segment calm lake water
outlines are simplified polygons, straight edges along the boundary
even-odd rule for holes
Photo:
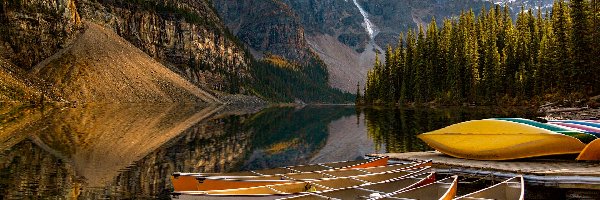
[[[371,153],[423,151],[431,149],[416,138],[417,134],[433,130],[462,121],[495,117],[534,117],[534,113],[525,109],[468,108],[420,109],[357,109],[352,106],[309,106],[301,108],[268,108],[261,110],[237,110],[224,107],[197,107],[186,105],[97,105],[72,108],[50,108],[2,107],[0,117],[0,195],[6,199],[36,198],[53,199],[79,198],[84,199],[113,198],[170,198],[171,187],[169,177],[172,172],[224,172],[268,168],[292,165],[357,159]]]

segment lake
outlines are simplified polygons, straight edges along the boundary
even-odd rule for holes
[[[64,108],[36,108],[24,106],[0,106],[0,195],[9,199],[32,198],[54,199],[77,198],[87,199],[110,198],[170,198],[171,187],[169,177],[174,172],[224,172],[270,168],[283,166],[358,159],[372,153],[423,151],[432,149],[416,138],[417,134],[437,129],[462,121],[495,117],[535,117],[535,113],[526,109],[471,108],[405,109],[377,108],[357,108],[353,106],[330,106],[276,107],[261,109],[237,109],[220,106],[211,107],[186,105],[126,105],[92,105]]]

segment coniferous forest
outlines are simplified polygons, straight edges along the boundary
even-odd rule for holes
[[[388,46],[385,55],[385,63],[378,57],[375,62],[373,69],[369,72],[364,90],[364,95],[360,95],[362,88],[357,90],[357,104],[398,104],[434,102],[445,105],[474,104],[481,105],[520,104],[557,97],[572,96],[588,96],[600,94],[600,6],[596,1],[574,0],[567,2],[559,0],[554,2],[552,10],[543,11],[521,10],[513,19],[507,7],[496,6],[487,10],[483,7],[476,15],[474,11],[464,11],[457,17],[450,19],[444,19],[439,28],[434,18],[429,25],[400,34],[398,45],[394,48]]]

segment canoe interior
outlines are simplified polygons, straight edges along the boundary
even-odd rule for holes
[[[435,181],[435,176],[431,174],[427,173],[429,174],[423,174],[413,178],[402,179],[394,181],[387,182],[362,186],[360,188],[372,191],[376,191],[379,193],[392,193],[402,189],[407,189],[415,187],[417,187],[424,182],[426,183],[430,183],[434,181]]]
[[[233,187],[232,186],[236,188],[245,188],[262,186],[266,185],[270,185],[283,184],[292,182],[294,181],[285,180],[281,180],[277,181],[277,180],[254,181],[232,181],[212,180],[208,179],[200,183],[196,180],[196,186],[197,186],[195,190],[201,191],[216,190],[221,190],[230,189]]]
[[[369,182],[364,180],[370,180],[384,182],[401,179],[424,173],[429,172],[430,168],[429,166],[413,171],[402,171],[398,172],[384,173],[360,176],[327,179],[303,182],[288,183],[245,188],[219,190],[197,191],[188,192],[186,191],[180,192],[187,194],[223,195],[247,195],[251,194],[256,195],[274,195],[295,194],[307,192],[315,192],[329,190],[343,189],[376,182]]]
[[[522,176],[518,176],[508,180],[487,188],[481,190],[455,199],[461,200],[480,199],[484,199],[507,200],[520,200],[524,199],[524,184]]]
[[[454,175],[453,177],[449,177],[440,181],[409,190],[403,191],[399,193],[395,193],[392,197],[404,199],[436,199],[449,200],[454,199],[457,191],[458,177]]]
[[[386,193],[395,192],[401,190],[411,189],[416,186],[425,182],[429,183],[433,182],[432,177],[434,180],[435,174],[433,173],[424,173],[412,177],[386,182],[374,184],[365,184],[349,188],[333,190],[326,191],[318,193],[312,193],[308,195],[300,195],[284,199],[320,199],[324,198],[347,199],[367,199],[373,194],[385,195]]]
[[[331,199],[328,197],[320,196],[316,194],[303,194],[305,195],[301,195],[285,198],[281,198],[281,200],[300,200],[326,200]]]
[[[213,177],[240,176],[274,175],[291,173],[306,172],[319,171],[335,169],[352,168],[363,168],[370,167],[383,166],[387,165],[388,157],[377,157],[377,158],[352,161],[347,161],[327,163],[314,164],[308,165],[292,166],[276,168],[259,170],[239,172],[217,173],[183,173],[179,172],[173,173],[173,176],[190,176]]]
[[[255,187],[261,186],[272,185],[302,181],[312,181],[322,179],[327,179],[354,176],[352,177],[362,177],[365,175],[370,175],[385,172],[391,172],[395,170],[408,170],[422,166],[430,166],[432,162],[414,162],[416,163],[402,164],[398,164],[386,166],[382,166],[367,168],[365,169],[377,169],[373,172],[365,171],[361,169],[347,169],[329,170],[318,172],[311,172],[293,173],[282,175],[250,176],[245,176],[229,178],[225,177],[207,177],[185,176],[180,176],[176,178],[172,177],[172,181],[175,191],[197,191],[220,190]],[[326,180],[323,184],[329,184]],[[408,171],[407,173],[414,172],[412,171]]]
[[[416,162],[414,163],[402,164],[398,164],[382,166],[377,166],[368,168],[356,169],[352,168],[336,169],[332,169],[319,171],[307,172],[298,172],[282,174],[273,175],[255,176],[226,176],[206,177],[206,179],[220,179],[232,181],[237,180],[310,180],[327,178],[344,177],[362,175],[372,174],[391,171],[398,170],[406,169],[412,167],[425,166],[429,166],[432,164],[429,162]]]

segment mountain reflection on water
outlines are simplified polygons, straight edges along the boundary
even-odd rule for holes
[[[222,172],[257,169],[350,159],[354,159],[368,153],[417,151],[428,150],[427,146],[418,140],[414,135],[464,120],[493,117],[528,116],[526,112],[487,110],[444,109],[440,110],[358,109],[351,106],[310,106],[302,108],[268,108],[259,112],[232,110],[222,107],[207,107],[184,105],[92,105],[78,108],[36,108],[22,107],[0,108],[0,195],[8,199],[31,198],[85,199],[112,198],[168,198],[171,191],[169,176],[174,172]]]

